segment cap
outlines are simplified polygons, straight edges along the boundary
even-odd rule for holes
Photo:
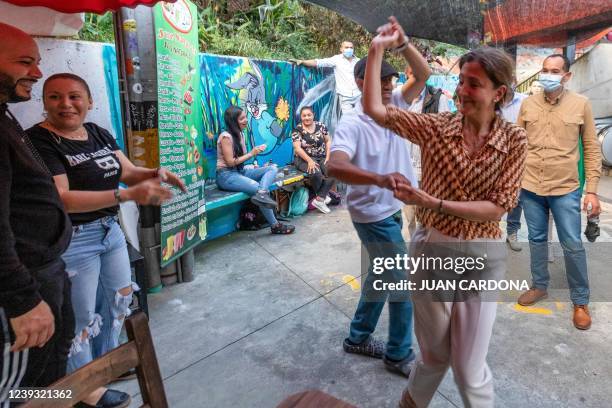
[[[399,78],[399,74],[395,68],[390,64],[383,59],[381,69],[381,78],[385,78],[391,76],[395,76]],[[357,62],[354,68],[354,73],[355,77],[360,79],[364,79],[367,60],[367,57],[364,57]]]

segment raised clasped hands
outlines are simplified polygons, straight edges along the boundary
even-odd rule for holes
[[[388,23],[384,25],[379,27],[377,30],[378,35],[372,40],[372,45],[377,45],[385,48],[386,49],[392,49],[401,47],[405,41],[405,34],[403,29],[395,17],[391,16]]]

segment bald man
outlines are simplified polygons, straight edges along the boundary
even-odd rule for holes
[[[15,403],[8,400],[9,390],[26,387],[45,387],[65,374],[67,356],[74,333],[74,318],[70,301],[70,284],[60,256],[68,246],[72,231],[71,224],[64,210],[50,173],[19,124],[8,109],[8,103],[19,103],[30,99],[33,86],[42,75],[38,67],[40,60],[38,47],[30,36],[14,27],[0,23],[0,134],[0,347],[0,408],[8,407]]]

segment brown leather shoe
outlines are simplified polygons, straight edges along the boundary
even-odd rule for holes
[[[588,330],[591,326],[592,321],[588,307],[588,305],[574,305],[573,323],[576,328],[580,330]]]
[[[538,302],[547,298],[548,296],[547,291],[539,289],[534,287],[525,292],[518,297],[517,303],[522,306],[530,306]]]

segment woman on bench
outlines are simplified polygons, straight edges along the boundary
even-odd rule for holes
[[[247,118],[245,113],[240,107],[231,106],[224,112],[224,119],[227,130],[220,134],[217,141],[217,158],[216,181],[219,188],[223,190],[241,192],[251,195],[251,201],[258,206],[271,227],[272,234],[292,234],[296,228],[292,225],[282,224],[276,218],[272,209],[276,207],[276,202],[270,197],[269,188],[274,182],[278,169],[275,165],[261,167],[245,166],[245,162],[255,157],[266,149],[266,145],[255,146],[250,152],[246,153],[246,146],[242,132],[247,127]]]
[[[300,111],[300,116],[301,122],[297,125],[292,134],[292,138],[295,156],[294,163],[299,170],[308,173],[315,196],[311,204],[325,215],[331,212],[327,205],[331,200],[328,195],[335,181],[335,180],[327,176],[326,165],[329,159],[331,142],[327,127],[322,123],[314,120],[314,114],[313,109],[309,106],[303,106]]]

